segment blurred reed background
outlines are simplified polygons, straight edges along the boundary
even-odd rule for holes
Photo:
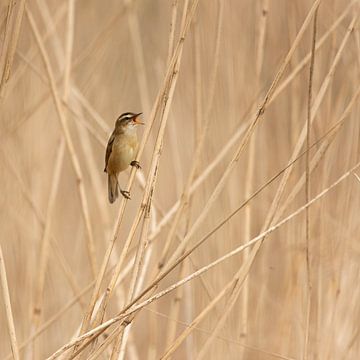
[[[1,250],[0,359],[96,359],[358,359],[360,354],[359,221],[360,192],[359,141],[360,42],[358,1],[338,0],[228,0],[118,1],[110,0],[26,1],[2,0],[0,4],[1,138]],[[142,143],[139,156],[143,170],[130,169],[119,177],[123,187],[131,185],[132,200],[108,204],[106,176],[103,172],[105,147],[117,116],[126,111],[142,112],[146,127],[141,130]],[[240,247],[254,239],[250,246]]]

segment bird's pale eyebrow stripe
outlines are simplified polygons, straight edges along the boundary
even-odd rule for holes
[[[122,119],[129,119],[133,118],[133,114],[129,113],[126,113],[122,115],[119,117]]]

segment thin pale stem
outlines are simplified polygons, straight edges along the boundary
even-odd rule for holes
[[[306,193],[306,203],[310,200],[311,195],[310,188],[310,153],[309,149],[310,145],[311,118],[312,118],[311,112],[312,106],[312,96],[313,80],[315,57],[317,21],[318,8],[314,14],[311,56],[309,74],[308,99],[307,110],[306,133],[306,187],[305,185]],[[306,325],[304,347],[304,360],[308,359],[310,352],[309,346],[310,324],[310,319],[312,304],[312,292],[311,269],[310,239],[310,209],[307,207],[305,216],[306,220],[306,263],[307,285],[307,301],[308,301],[306,317]]]
[[[14,322],[11,303],[8,284],[4,259],[2,249],[0,244],[0,271],[1,289],[3,301],[4,302],[8,329],[10,337],[11,347],[14,360],[20,360],[19,351],[16,335]]]

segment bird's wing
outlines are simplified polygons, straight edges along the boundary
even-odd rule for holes
[[[112,147],[114,142],[115,136],[115,135],[113,132],[109,139],[106,150],[105,161],[105,165],[104,172],[106,172],[106,170],[108,163],[109,158],[112,151]]]

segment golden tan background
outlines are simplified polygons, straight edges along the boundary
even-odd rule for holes
[[[29,0],[21,17],[22,1],[2,0],[0,4],[1,56],[1,74],[13,50],[9,80],[1,82],[1,136],[1,203],[0,234],[20,359],[45,359],[75,336],[90,299],[91,291],[79,295],[98,273],[114,228],[122,199],[110,207],[107,200],[106,176],[103,172],[105,146],[117,116],[125,111],[142,112],[147,126],[151,121],[151,112],[179,37],[184,8],[190,12],[193,1]],[[203,180],[189,198],[189,203],[182,212],[170,246],[168,260],[183,237],[200,221],[189,238],[188,248],[209,231],[288,164],[307,121],[310,57],[313,32],[313,15],[308,19],[298,45],[295,40],[314,2],[309,0],[201,0],[198,5],[185,39],[178,76],[166,126],[148,232],[151,242],[147,245],[138,283],[140,289],[151,283],[157,269],[174,217],[153,238],[153,233],[176,201],[181,198],[194,162],[198,162],[193,181],[199,178]],[[355,170],[308,209],[309,233],[306,237],[306,210],[267,236],[247,271],[252,248],[248,248],[142,309],[132,323],[121,359],[158,359],[174,346],[173,359],[198,359],[200,355],[210,359],[358,359],[360,351],[359,264],[359,227],[360,183]],[[359,161],[359,97],[355,97],[360,78],[360,36],[358,24],[358,3],[345,0],[327,0],[320,3],[317,20],[317,49],[313,70],[311,144],[322,138],[309,152],[310,173],[310,195],[307,200],[304,176],[307,166],[306,155],[296,161],[274,213],[271,206],[276,196],[283,174],[265,188],[158,285],[156,293],[255,237],[270,225],[266,217],[274,215],[272,225],[286,217],[329,186]],[[295,44],[294,51],[269,103],[214,202],[207,212],[206,205],[234,155],[289,50]],[[110,300],[104,320],[114,317],[127,303],[133,268],[131,264],[141,237],[141,221],[122,267],[124,276]],[[128,202],[108,268],[117,263],[144,193],[137,179],[132,188],[132,200]],[[145,180],[149,178],[154,147],[160,124],[165,120],[159,110],[140,161]],[[5,359],[11,352],[3,295],[0,301],[0,358]],[[67,123],[80,173],[76,174],[59,117]],[[106,340],[118,323],[102,334],[94,347],[83,352],[84,359]],[[200,313],[204,314],[175,350],[176,340]],[[89,238],[93,238],[95,255],[91,264],[88,250]],[[98,355],[102,359],[109,359],[112,349],[112,343]],[[194,156],[202,134],[206,136],[199,157]],[[169,47],[171,22],[175,28],[174,45]],[[243,283],[235,275],[241,268],[247,278]],[[345,121],[329,135],[328,130],[339,120]],[[120,175],[120,183],[125,187],[129,172]],[[306,151],[306,141],[301,141],[298,156]],[[218,294],[222,294],[215,306],[205,311]],[[108,275],[101,285],[102,292],[110,281]],[[18,20],[21,26],[17,43],[16,26]],[[51,91],[49,74],[56,80]],[[89,216],[88,228],[84,220],[84,210]],[[57,108],[54,101],[54,91],[60,100]],[[44,54],[51,68],[45,68]],[[69,350],[62,358],[71,358]],[[41,56],[40,43],[45,45]]]

